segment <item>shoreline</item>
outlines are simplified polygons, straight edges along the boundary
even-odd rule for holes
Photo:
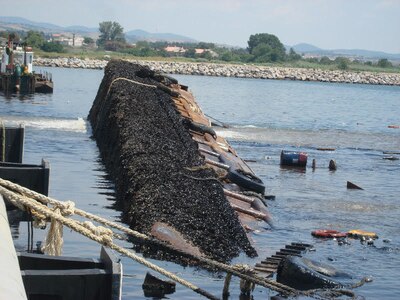
[[[127,61],[148,66],[153,70],[168,74],[191,75],[196,75],[222,77],[265,79],[308,81],[320,82],[343,83],[385,85],[400,86],[400,73],[378,73],[361,71],[359,72],[350,71],[313,69],[297,68],[248,65],[220,64],[214,63],[151,61],[141,60],[129,60]],[[38,57],[34,59],[36,66],[72,68],[95,69],[104,69],[109,60],[69,58],[43,58]]]

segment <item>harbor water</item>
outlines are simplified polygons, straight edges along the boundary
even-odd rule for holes
[[[274,229],[260,221],[258,229],[249,235],[259,254],[259,258],[251,259],[242,256],[234,261],[253,264],[273,254],[288,243],[301,242],[313,244],[316,250],[307,257],[348,272],[357,280],[367,276],[373,280],[354,290],[358,296],[370,299],[398,299],[400,292],[398,281],[400,274],[400,160],[387,159],[399,157],[400,147],[400,129],[387,127],[400,124],[400,87],[268,80],[175,75],[181,83],[189,86],[204,113],[226,124],[229,128],[216,128],[218,134],[226,138],[266,185],[266,193],[277,196],[267,204],[274,219]],[[9,126],[24,123],[26,128],[24,162],[38,165],[43,157],[50,162],[50,196],[60,200],[73,200],[79,208],[119,222],[120,213],[116,208],[112,182],[105,171],[95,142],[91,137],[91,129],[86,119],[103,75],[102,70],[40,68],[52,73],[55,86],[53,94],[0,96],[0,119]],[[154,263],[171,271],[217,296],[221,296],[225,274],[209,272],[198,268],[184,267],[168,262],[149,259]],[[148,269],[121,256],[124,270],[123,287],[123,299],[145,299],[141,285]],[[317,229],[333,229],[341,231],[360,229],[377,233],[379,238],[371,245],[350,238],[348,244],[340,245],[335,239],[323,240],[312,237],[310,232]],[[101,246],[65,228],[63,254],[68,256],[97,257]],[[280,150],[308,152],[308,166],[304,169],[280,167]],[[17,249],[23,250],[28,247],[28,225],[23,222],[12,229]],[[176,292],[166,296],[170,299],[199,299],[198,295],[178,284]],[[252,299],[265,299],[277,293],[256,286]],[[240,299],[239,280],[232,279],[230,299]],[[44,239],[46,231],[36,229],[33,244]],[[345,187],[348,180],[360,186],[364,190],[350,190]],[[332,172],[328,167],[330,159],[336,160],[337,170]],[[133,248],[128,242],[122,242],[123,247]],[[313,158],[316,162],[316,169],[310,168]],[[332,149],[328,151],[317,150],[321,148]]]

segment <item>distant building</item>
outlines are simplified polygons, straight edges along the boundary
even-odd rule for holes
[[[84,38],[78,35],[66,33],[65,34],[57,33],[56,33],[51,35],[51,39],[50,41],[62,44],[63,45],[74,47],[82,47],[83,45]]]
[[[182,47],[176,46],[168,46],[163,49],[167,52],[174,53],[185,53],[186,51],[186,49]]]
[[[196,48],[195,50],[195,54],[198,55],[203,54],[207,52],[211,54],[211,58],[212,57],[214,58],[219,56],[215,51],[208,49]]]
[[[195,49],[195,54],[202,54],[207,51],[205,50],[207,49]]]

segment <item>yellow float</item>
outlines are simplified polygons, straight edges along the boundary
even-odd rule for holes
[[[364,237],[367,238],[377,239],[378,237],[378,235],[377,234],[373,232],[369,232],[361,230],[351,230],[347,233],[349,237],[358,238]]]

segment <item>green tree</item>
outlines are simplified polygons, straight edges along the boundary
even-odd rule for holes
[[[200,42],[197,44],[197,48],[206,49],[213,49],[215,48],[215,44],[213,43]]]
[[[319,62],[322,64],[327,65],[332,63],[333,61],[326,56],[323,56],[320,60]]]
[[[223,52],[221,56],[221,60],[226,61],[234,61],[235,59],[235,58],[232,52],[230,51],[227,51]]]
[[[44,35],[41,33],[40,32],[31,30],[27,32],[27,37],[26,35],[25,41],[27,45],[36,48],[41,48],[45,42]]]
[[[378,66],[382,68],[392,67],[392,63],[385,58],[381,59],[379,59],[379,61],[377,63]]]
[[[14,32],[12,32],[9,34],[9,38],[15,43],[18,43],[20,41],[20,37],[18,33]]]
[[[252,53],[254,61],[262,63],[269,62],[275,62],[283,60],[283,57],[279,50],[273,48],[269,45],[264,43],[261,43],[254,48]]]
[[[208,51],[205,51],[198,56],[201,58],[203,58],[208,60],[212,60],[213,58],[212,54]]]
[[[103,46],[104,50],[111,51],[120,51],[125,48],[126,44],[126,43],[118,41],[106,41]]]
[[[142,49],[140,48],[150,48],[150,43],[147,41],[137,41],[136,44],[136,48]]]
[[[185,57],[191,58],[195,58],[196,54],[196,52],[194,48],[189,48],[191,49],[187,49],[185,53]]]
[[[342,70],[347,70],[349,66],[350,62],[351,61],[347,58],[343,57],[338,57],[335,59],[335,63],[336,63],[338,68]]]
[[[264,62],[270,61],[274,62],[276,61],[280,61],[284,59],[286,55],[285,47],[276,36],[271,34],[265,33],[261,33],[259,34],[251,35],[248,42],[248,48],[249,52],[253,55],[256,61]]]
[[[55,52],[60,53],[64,52],[64,48],[61,44],[54,42],[47,42],[42,45],[41,49],[46,52]]]
[[[290,48],[290,50],[288,56],[288,60],[292,61],[296,61],[301,59],[301,55],[299,55],[299,54],[295,52],[293,48]]]
[[[123,33],[123,27],[117,22],[108,21],[104,21],[104,22],[99,23],[99,28],[100,34],[99,38],[97,42],[99,46],[104,47],[106,43],[111,42],[126,43],[124,34]]]
[[[94,43],[94,39],[90,37],[84,37],[83,43],[87,45],[95,44]]]

